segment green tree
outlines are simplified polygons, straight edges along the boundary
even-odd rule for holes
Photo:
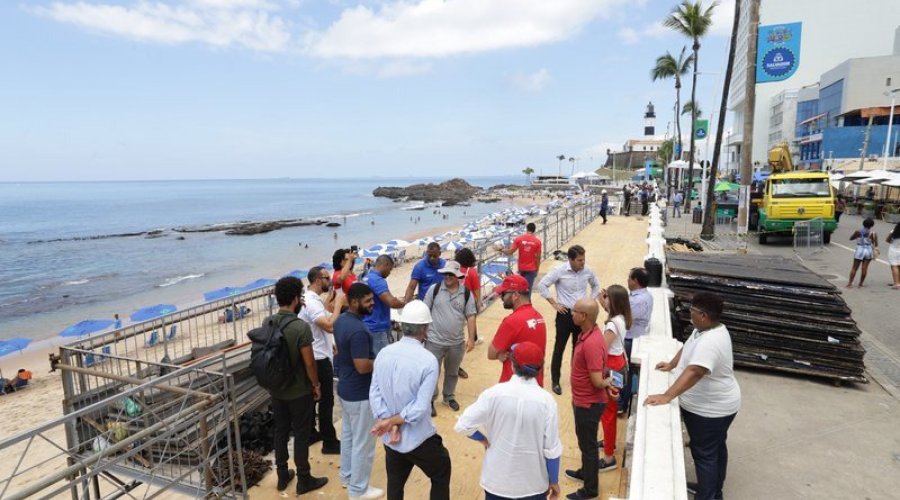
[[[531,181],[531,176],[534,172],[534,169],[530,167],[527,167],[521,171],[527,176],[528,182],[530,185]]]
[[[672,157],[674,150],[674,146],[675,142],[674,139],[666,139],[660,146],[658,152],[659,158],[664,165],[666,165]]]
[[[683,47],[677,59],[669,52],[657,58],[655,66],[651,69],[651,77],[653,81],[671,78],[673,78],[675,83],[676,99],[676,107],[681,109],[680,98],[680,92],[682,85],[682,77],[691,69],[693,62],[693,55],[685,56],[686,47]],[[676,118],[676,131],[675,136],[677,140],[678,150],[683,151],[682,142],[682,137],[679,114]],[[667,163],[672,157],[664,158]]]
[[[708,7],[704,7],[702,0],[697,0],[693,2],[689,0],[684,0],[681,4],[673,9],[672,13],[662,22],[665,26],[691,39],[692,43],[693,71],[692,77],[691,102],[696,102],[696,91],[699,59],[700,39],[707,34],[712,24],[712,15],[714,10],[718,5],[718,1],[713,1]],[[692,189],[693,169],[695,153],[695,132],[696,110],[692,110],[691,117],[690,154],[688,161],[688,185],[684,191],[689,194],[685,197],[685,209],[690,208],[690,194]]]
[[[694,113],[695,106],[693,101],[688,101],[690,102],[685,103],[682,109],[681,113],[682,115]],[[699,117],[703,114],[702,109],[697,102],[696,109],[696,116]]]
[[[566,160],[566,156],[564,154],[560,154],[555,158],[559,160],[558,167],[558,177],[561,177],[561,165],[564,160]]]

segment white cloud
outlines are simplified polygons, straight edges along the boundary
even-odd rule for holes
[[[270,2],[259,0],[193,0],[178,5],[156,2],[139,1],[130,6],[96,3],[78,2],[70,4],[55,2],[46,7],[35,7],[33,12],[59,22],[70,24],[101,33],[142,41],[169,44],[196,42],[218,47],[239,46],[254,50],[272,52],[286,50],[291,40],[288,24],[283,18],[272,12],[278,7]]]
[[[629,27],[624,27],[617,32],[617,36],[626,44],[635,44],[643,40],[650,39],[659,39],[671,32],[659,21],[645,26],[641,28],[637,29]]]
[[[546,68],[541,68],[541,69],[530,74],[518,73],[511,75],[510,80],[513,86],[520,90],[531,92],[539,92],[548,84],[552,77]]]
[[[608,14],[611,7],[623,0],[479,0],[423,0],[419,2],[399,1],[383,4],[378,10],[362,5],[344,10],[338,20],[323,32],[310,34],[308,49],[311,54],[324,58],[439,57],[537,45],[559,41],[572,36],[597,17]]]
[[[661,20],[641,27],[635,28],[628,26],[621,28],[616,34],[622,42],[629,45],[638,43],[644,40],[651,39],[659,39],[668,36],[680,36],[668,28],[663,25],[662,19],[666,17],[670,13],[667,11],[661,15]],[[729,0],[725,0],[714,9],[712,17],[712,24],[709,31],[709,35],[730,37],[732,27],[734,11],[734,3]],[[704,1],[704,5],[709,5],[709,2]]]

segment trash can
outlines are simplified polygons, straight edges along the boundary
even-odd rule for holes
[[[648,274],[648,287],[660,287],[662,283],[662,273],[663,271],[661,261],[653,256],[644,261],[644,267]]]
[[[694,207],[692,213],[692,223],[699,224],[703,223],[702,222],[702,217],[703,215],[702,208],[698,207]]]

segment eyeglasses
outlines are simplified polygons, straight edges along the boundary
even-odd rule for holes
[[[699,314],[702,314],[707,315],[709,314],[705,311],[701,309],[691,306],[690,309],[691,312],[695,312]]]

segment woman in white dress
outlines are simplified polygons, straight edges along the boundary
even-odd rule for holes
[[[886,242],[890,244],[888,252],[888,261],[891,267],[893,282],[893,288],[900,290],[900,223],[897,223],[892,231],[886,238]]]

